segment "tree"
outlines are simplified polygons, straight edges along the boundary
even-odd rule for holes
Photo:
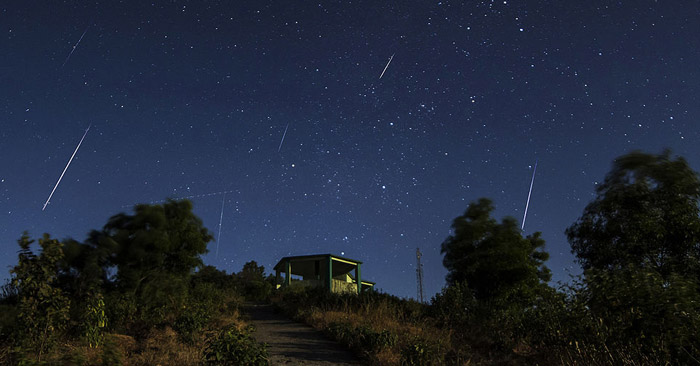
[[[110,256],[111,264],[117,267],[116,284],[117,289],[136,302],[136,311],[154,323],[172,313],[185,298],[189,280],[195,269],[203,264],[201,255],[207,252],[207,243],[214,238],[203,225],[201,220],[192,212],[192,203],[186,200],[180,201],[170,200],[161,205],[136,205],[134,216],[121,213],[112,217],[104,227],[104,245],[116,249]]]
[[[213,239],[198,217],[192,213],[192,203],[186,200],[180,201],[171,200],[161,205],[136,205],[134,215],[119,214],[112,217],[104,227],[104,231],[116,244],[117,251],[112,259],[117,268],[117,281],[119,286],[138,292],[145,282],[160,272],[175,276],[186,276],[191,274],[195,268],[203,264],[200,255],[207,253],[207,243]]]
[[[630,265],[653,269],[665,279],[674,273],[700,280],[700,220],[698,202],[700,195],[700,182],[696,174],[682,157],[671,159],[670,151],[666,150],[662,154],[654,155],[635,151],[616,159],[604,182],[597,189],[597,198],[587,206],[583,214],[566,232],[573,252],[584,269],[600,269],[604,270],[623,269]]]
[[[259,266],[256,261],[250,261],[245,263],[241,271],[237,275],[239,279],[245,282],[259,281],[261,282],[265,280],[264,271],[264,266]]]
[[[490,199],[482,198],[469,205],[464,215],[457,217],[452,224],[454,234],[448,237],[442,244],[441,252],[444,256],[443,263],[448,270],[447,281],[450,286],[465,281],[477,299],[486,299],[500,296],[512,290],[522,290],[522,292],[532,292],[549,280],[551,276],[549,269],[543,264],[550,256],[542,249],[545,243],[538,232],[523,238],[514,218],[505,217],[500,224],[490,216],[494,208]]]
[[[20,333],[16,338],[27,351],[33,352],[39,361],[43,354],[51,348],[55,342],[59,333],[64,329],[68,321],[69,307],[69,302],[63,291],[56,285],[59,272],[58,263],[63,257],[62,247],[61,243],[45,234],[38,242],[42,250],[39,255],[34,254],[30,247],[33,242],[25,232],[18,241],[20,247],[18,264],[10,271],[13,275],[12,284],[17,288],[19,301],[19,315]]]
[[[264,274],[264,266],[259,266],[256,261],[250,261],[245,263],[241,271],[235,275],[240,283],[243,292],[246,298],[250,300],[263,300],[271,293],[273,285],[266,278]]]
[[[656,364],[686,364],[696,362],[700,347],[697,336],[700,330],[700,221],[698,203],[700,196],[700,179],[682,157],[672,158],[669,150],[656,155],[634,151],[616,159],[604,182],[597,189],[597,196],[585,209],[583,214],[566,232],[574,253],[584,269],[585,288],[580,293],[580,300],[600,329],[595,333],[602,339],[604,349],[617,349],[625,345],[632,345],[637,352],[634,357],[644,364],[652,360]]]

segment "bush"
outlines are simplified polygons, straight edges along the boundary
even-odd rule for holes
[[[451,326],[465,324],[469,321],[475,305],[475,300],[472,293],[465,281],[443,288],[442,293],[436,294],[429,309],[429,314],[445,326]]]
[[[211,315],[205,307],[200,305],[185,309],[179,317],[175,320],[173,328],[178,334],[182,341],[192,344],[194,341],[195,334],[201,330],[207,324],[211,317]]]
[[[325,329],[325,333],[332,338],[350,347],[362,352],[366,352],[372,354],[381,351],[383,348],[392,347],[397,343],[398,339],[397,335],[386,330],[376,331],[369,327],[364,325],[358,327],[354,327],[348,323],[341,323],[335,322],[328,325]]]
[[[616,271],[588,271],[586,275],[587,287],[583,294],[583,300],[589,309],[591,314],[600,324],[599,330],[604,340],[606,348],[614,349],[631,346],[638,351],[640,362],[649,358],[658,359],[671,364],[692,364],[700,353],[700,294],[693,279],[674,274],[665,279],[653,269],[629,267]]]
[[[400,362],[401,366],[425,366],[440,365],[444,364],[443,352],[439,349],[439,345],[429,342],[426,340],[419,337],[418,336],[401,349],[401,360]]]
[[[355,333],[359,342],[359,346],[364,350],[373,353],[377,352],[384,348],[395,346],[399,337],[387,330],[383,330],[378,332],[366,326],[362,326],[355,329]]]
[[[230,326],[222,331],[215,337],[207,341],[204,352],[204,360],[206,365],[237,365],[266,366],[268,363],[268,355],[266,345],[258,342],[250,335],[251,329],[240,331],[235,326]]]
[[[119,332],[126,332],[136,320],[137,308],[132,296],[116,292],[111,292],[106,297],[106,314],[110,322],[109,326],[111,330]]]

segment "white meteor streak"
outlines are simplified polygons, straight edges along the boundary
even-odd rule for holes
[[[521,229],[522,232],[524,229],[524,227],[530,200],[534,182],[537,166],[538,162],[536,159],[536,164],[535,164],[532,177],[530,186],[526,205],[522,224]]]
[[[67,63],[74,52],[86,33],[89,27],[89,24],[79,39],[73,47],[61,67],[64,67],[66,63]]]
[[[216,258],[218,258],[219,245],[221,232],[223,216],[224,211],[225,197],[225,191],[223,195],[221,210],[220,219],[217,239],[216,254]]]
[[[395,54],[392,54],[392,55],[389,60],[381,74],[379,78],[380,79],[381,79],[388,68],[390,63],[392,60]]]
[[[289,123],[288,123],[283,134],[281,141],[278,148],[278,152],[280,152],[281,148],[282,145],[286,135],[289,125]]]
[[[49,203],[51,198],[61,181],[64,175],[81,145],[89,130],[91,126],[91,123],[88,128],[86,130],[80,141],[68,162],[58,180],[56,184],[50,194],[42,209],[43,212]]]

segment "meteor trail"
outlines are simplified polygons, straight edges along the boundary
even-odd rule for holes
[[[216,258],[218,258],[218,253],[222,224],[224,209],[225,197],[225,193],[224,191],[223,196],[221,210],[220,221],[219,226],[217,239],[216,254]]]
[[[83,38],[87,31],[89,27],[89,24],[79,39],[73,47],[61,67],[63,68],[65,65],[69,60],[71,56]]]
[[[384,69],[381,74],[379,78],[380,79],[381,79],[389,66],[389,65],[393,58],[395,54],[394,52],[390,58]]]
[[[289,127],[289,123],[288,123],[283,134],[281,141],[278,148],[278,152],[280,152],[281,148],[282,145],[286,135],[288,127]]]
[[[522,224],[521,229],[522,232],[524,229],[525,222],[529,205],[530,200],[534,182],[537,166],[538,162],[536,159],[536,164],[535,164],[532,177],[530,186],[526,205]]]
[[[49,203],[51,198],[68,168],[87,134],[91,126],[91,123],[86,130],[80,141],[68,162],[58,180],[56,184],[50,194],[42,209],[43,212]]]
[[[224,191],[221,191],[195,195],[185,196],[172,198],[176,200],[189,199],[195,198],[208,197],[223,194],[234,192],[237,192],[234,190],[228,190]],[[149,204],[153,204],[162,203],[167,201],[167,199],[165,200],[158,200],[150,201]],[[124,205],[120,207],[123,208],[130,208],[134,206],[135,205]]]

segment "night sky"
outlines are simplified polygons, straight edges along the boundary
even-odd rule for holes
[[[595,185],[603,180],[614,158],[635,149],[658,153],[667,146],[699,170],[700,3],[696,1],[323,1],[132,1],[6,1],[0,7],[0,277],[4,282],[17,259],[17,240],[25,229],[36,238],[46,231],[55,237],[84,240],[89,230],[102,228],[109,217],[138,203],[160,202],[166,198],[192,197],[196,213],[219,241],[211,243],[205,262],[232,273],[252,259],[270,269],[283,256],[329,252],[364,261],[362,274],[386,292],[404,297],[416,297],[415,248],[422,250],[427,295],[443,288],[445,273],[439,246],[450,233],[451,221],[479,197],[493,198],[497,219],[509,215],[522,220],[534,165],[539,162],[524,232],[543,231],[554,281],[579,273],[564,233],[594,196]],[[44,203],[88,126],[89,131],[44,212]]]

